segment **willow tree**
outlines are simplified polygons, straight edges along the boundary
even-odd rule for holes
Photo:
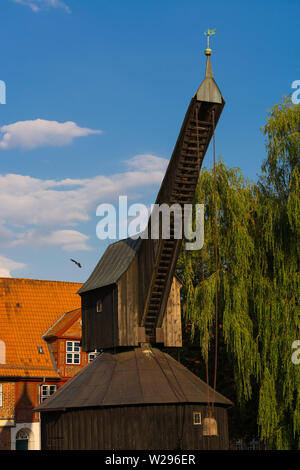
[[[184,317],[192,325],[191,336],[200,335],[200,343],[203,359],[207,362],[213,350],[216,334],[226,345],[227,353],[233,360],[233,372],[236,385],[238,404],[251,399],[254,385],[258,387],[257,422],[260,436],[270,448],[288,448],[299,447],[300,425],[300,368],[291,361],[293,340],[300,339],[299,324],[299,229],[300,225],[299,108],[286,100],[271,110],[264,131],[267,141],[267,158],[262,167],[263,174],[258,184],[254,185],[244,178],[239,169],[229,169],[220,161],[216,166],[216,185],[215,187],[213,170],[203,170],[195,197],[195,203],[205,204],[205,240],[203,249],[198,252],[182,250],[178,266],[185,288]],[[217,209],[217,230],[215,224],[215,202]],[[216,291],[218,322],[216,326]],[[215,255],[217,235],[217,257]]]
[[[259,199],[256,228],[256,252],[253,281],[255,288],[255,312],[258,323],[258,331],[261,353],[261,369],[262,367],[258,420],[262,438],[268,441],[273,447],[284,448],[299,447],[300,437],[300,366],[293,363],[291,359],[293,342],[300,339],[299,317],[300,269],[300,106],[292,105],[288,97],[281,103],[274,106],[269,115],[263,131],[266,137],[267,157],[262,168],[262,176],[258,185]]]

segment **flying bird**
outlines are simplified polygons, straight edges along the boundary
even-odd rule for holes
[[[82,268],[82,265],[78,262],[72,259],[69,260],[74,263],[80,268]]]

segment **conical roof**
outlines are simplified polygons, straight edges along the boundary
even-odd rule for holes
[[[213,77],[213,73],[212,68],[210,57],[211,51],[209,48],[205,52],[207,56],[206,67],[205,77],[198,90],[195,95],[197,100],[200,101],[221,104],[225,102],[220,91]]]
[[[157,349],[149,348],[139,348],[121,353],[113,354],[107,352],[102,354],[82,370],[35,410],[43,412],[78,408],[135,405],[178,403],[207,403],[207,384],[170,356]],[[217,392],[214,394],[210,387],[210,400],[216,404],[231,406],[232,402]]]

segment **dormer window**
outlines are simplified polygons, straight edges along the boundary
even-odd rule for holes
[[[103,310],[103,305],[102,300],[98,300],[96,305],[96,309],[97,313],[101,313]]]
[[[80,342],[76,341],[67,341],[66,344],[66,364],[79,365],[80,365],[81,359],[81,353]]]
[[[39,346],[37,347],[38,349],[39,354],[44,354],[43,346]]]

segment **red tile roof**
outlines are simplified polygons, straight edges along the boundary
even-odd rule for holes
[[[61,334],[78,319],[81,315],[81,308],[80,308],[73,310],[62,315],[46,332],[43,336],[43,339],[54,337],[55,337]]]
[[[41,336],[66,312],[79,308],[81,303],[80,298],[76,293],[83,284],[66,282],[5,278],[0,278],[0,341],[4,342],[6,347],[6,357],[5,364],[0,363],[0,376],[9,377],[59,377],[54,369],[47,346]],[[38,346],[43,346],[43,355],[38,352]]]

